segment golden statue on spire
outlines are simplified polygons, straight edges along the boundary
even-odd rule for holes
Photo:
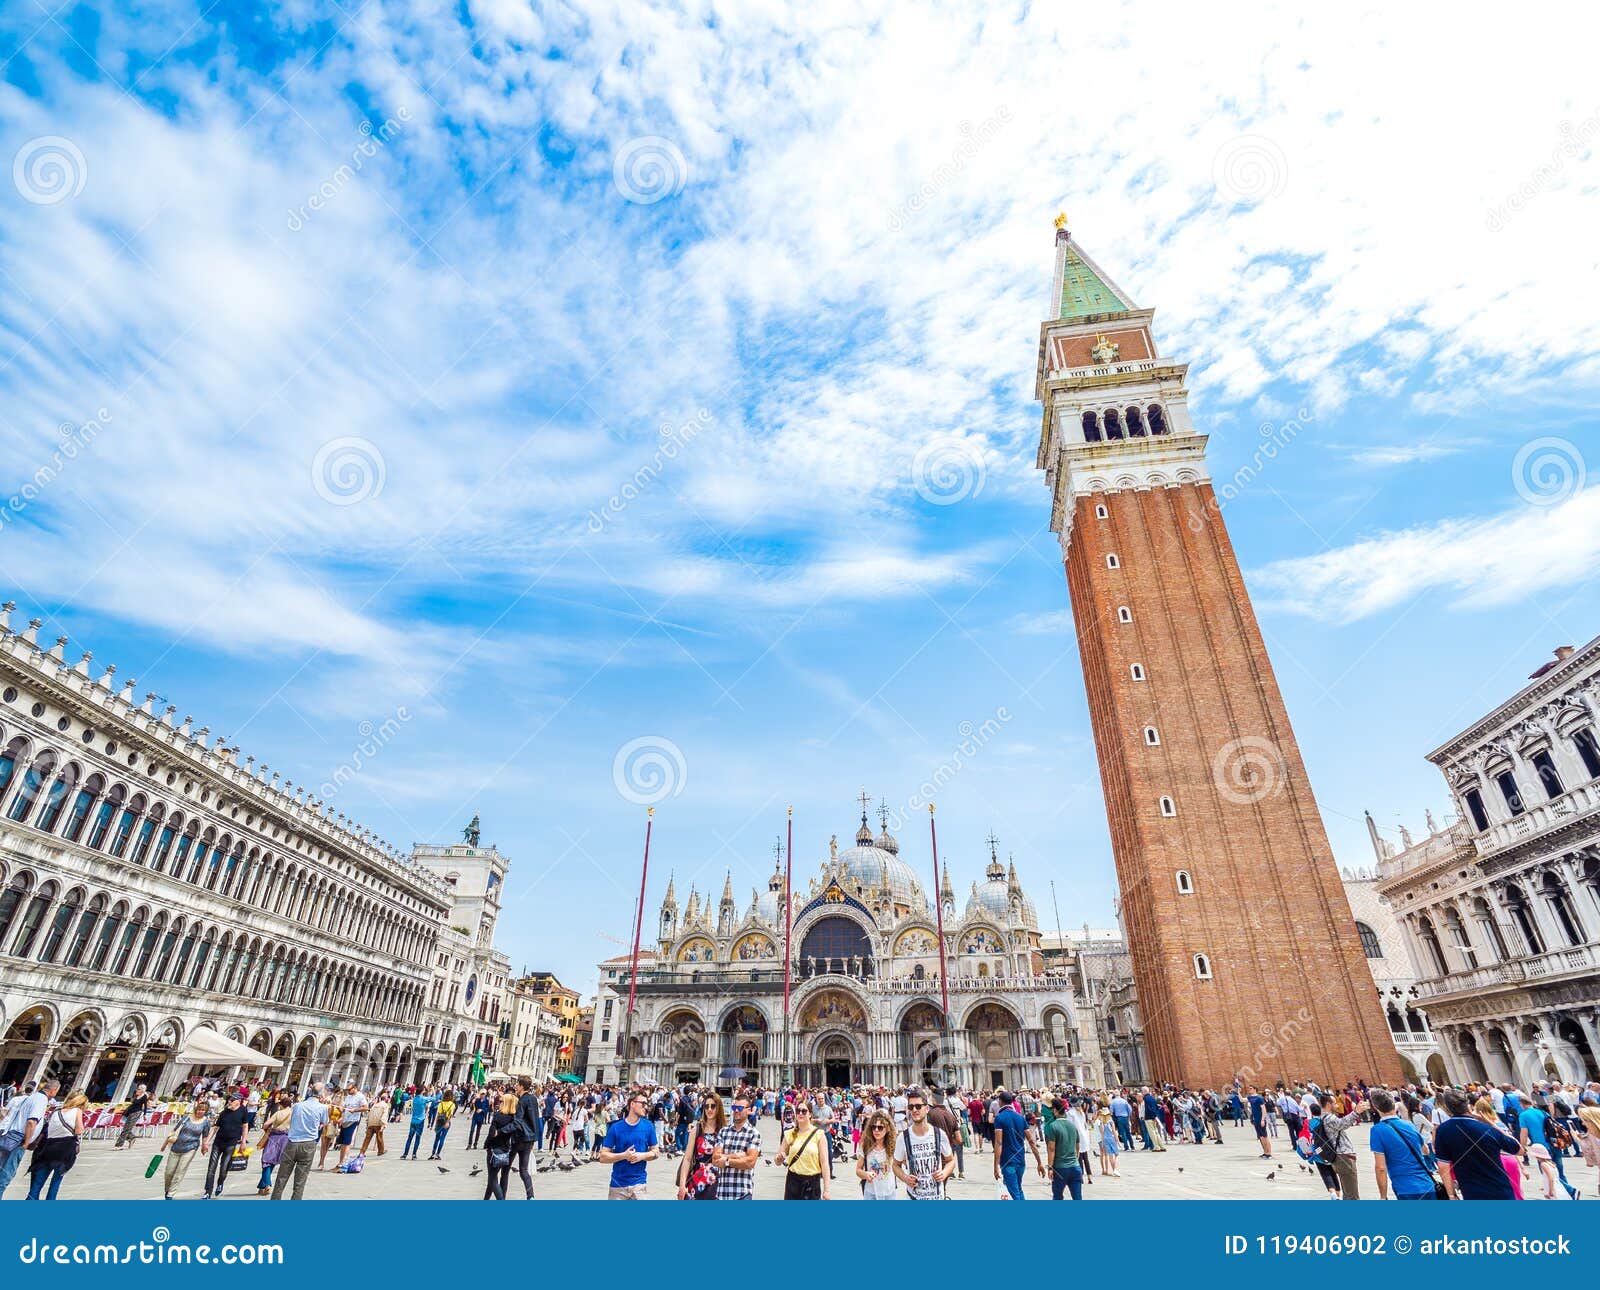
[[[1060,211],[1055,219],[1054,224],[1057,230],[1065,230],[1068,225],[1067,217],[1064,211]]]

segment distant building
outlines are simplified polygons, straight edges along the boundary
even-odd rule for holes
[[[471,1075],[474,1057],[480,1057],[484,1074],[496,1068],[502,1005],[509,976],[509,958],[494,948],[493,940],[509,860],[494,848],[460,843],[444,846],[416,844],[410,860],[441,879],[453,902],[434,952],[432,981],[421,1019],[422,1031],[412,1078],[421,1083],[465,1080]]]
[[[854,845],[841,848],[835,838],[809,878],[795,874],[789,1018],[784,1017],[784,875],[780,870],[741,908],[727,878],[717,903],[692,891],[681,911],[671,881],[657,917],[656,958],[640,975],[629,1065],[631,1077],[666,1084],[689,1080],[724,1086],[745,1078],[771,1086],[791,1077],[810,1086],[947,1082],[972,1087],[1042,1087],[1087,1070],[1075,1038],[1083,1034],[1069,982],[1045,964],[1036,913],[1015,866],[1001,863],[992,836],[988,866],[961,906],[949,870],[931,897],[886,826],[875,836],[864,801]],[[626,1006],[626,958],[612,999],[616,1033]],[[597,1024],[605,1031],[607,992],[600,991]],[[943,1013],[941,976],[948,978],[949,1014]]]
[[[561,1039],[561,1019],[559,1013],[545,1006],[544,996],[523,981],[508,984],[507,994],[509,1002],[503,1015],[502,1030],[505,1045],[499,1068],[512,1077],[527,1075],[540,1084],[557,1074]]]
[[[1459,1078],[1525,1083],[1537,1078],[1600,1078],[1600,638],[1576,650],[1564,646],[1514,695],[1427,755],[1450,788],[1459,817],[1416,841],[1401,828],[1398,847],[1386,837],[1374,839],[1381,856],[1375,888],[1389,900],[1421,979],[1419,997],[1443,1043],[1449,1069]]]
[[[1355,930],[1373,979],[1407,1081],[1451,1082],[1456,1078],[1451,1063],[1431,1028],[1429,1018],[1421,1003],[1423,991],[1405,939],[1388,898],[1378,890],[1378,872],[1366,868],[1342,869],[1345,890],[1356,920]],[[1375,844],[1379,837],[1369,815],[1368,820]]]
[[[602,961],[598,966],[598,981],[593,1008],[594,1033],[590,1044],[584,1078],[586,1083],[599,1084],[617,1081],[620,1069],[628,994],[628,975],[632,954],[624,953]],[[649,969],[657,957],[653,950],[641,949],[639,957],[641,972]]]
[[[580,1008],[575,1023],[573,1052],[568,1069],[574,1073],[587,1071],[589,1063],[589,1051],[592,1045],[594,1016],[594,1008],[591,1004]]]
[[[575,1054],[577,1022],[580,1009],[580,996],[578,991],[562,984],[552,972],[534,972],[523,977],[519,983],[540,996],[545,1007],[558,1015],[560,1022],[560,1041],[558,1047],[556,1069],[559,1073],[572,1073],[574,1069],[573,1059]]]

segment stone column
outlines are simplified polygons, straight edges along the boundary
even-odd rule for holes
[[[146,1051],[142,1046],[131,1050],[117,1078],[115,1088],[119,1097],[132,1095],[133,1082]]]
[[[157,1081],[157,1086],[152,1094],[157,1098],[167,1096],[178,1082],[181,1075],[189,1069],[187,1065],[176,1061],[176,1053],[169,1056]]]
[[[69,1094],[82,1091],[86,1088],[104,1053],[104,1045],[95,1045],[85,1056],[80,1065],[70,1088],[65,1091]]]
[[[57,1050],[55,1043],[41,1042],[38,1046],[35,1056],[23,1078],[23,1083],[36,1082],[43,1078],[56,1054]]]
[[[1574,1012],[1570,1014],[1588,1041],[1591,1053],[1596,1063],[1600,1063],[1600,1010],[1592,1009],[1587,1012]],[[1588,1073],[1590,1078],[1600,1078],[1600,1064]]]

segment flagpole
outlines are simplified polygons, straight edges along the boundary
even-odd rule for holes
[[[625,1016],[625,1026],[620,1082],[625,1086],[630,1082],[632,1071],[631,1042],[634,1018],[638,963],[642,930],[642,920],[648,868],[648,860],[653,822],[653,806],[647,809],[647,825],[641,876],[640,890],[636,910],[636,921],[630,965],[628,1006]]]
[[[792,821],[793,809],[791,805],[788,809],[787,837],[785,852],[784,907],[785,913],[784,950],[783,1039],[783,1082],[786,1087],[791,1081],[791,1043],[790,1020],[792,907]]]
[[[949,1053],[949,999],[946,961],[947,957],[942,914],[942,891],[939,868],[934,804],[929,802],[930,831],[933,865],[934,888],[937,920],[942,1010],[942,1028],[947,1061]],[[953,1077],[947,1073],[947,1079]]]

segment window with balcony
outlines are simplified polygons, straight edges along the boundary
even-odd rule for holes
[[[1572,740],[1588,775],[1600,779],[1600,742],[1597,742],[1594,731],[1584,728],[1573,735]]]
[[[1549,750],[1540,750],[1533,755],[1531,759],[1547,799],[1553,799],[1562,795],[1565,791]]]
[[[1464,801],[1475,828],[1479,832],[1485,831],[1490,827],[1490,823],[1481,794],[1477,789],[1468,789],[1464,795]]]
[[[1521,816],[1526,810],[1514,774],[1505,770],[1494,777],[1507,807],[1513,817]]]

